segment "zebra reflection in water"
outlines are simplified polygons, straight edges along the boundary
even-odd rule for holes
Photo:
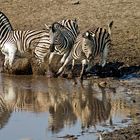
[[[4,98],[7,104],[11,107],[12,111],[32,111],[37,113],[42,112],[44,112],[48,110],[47,106],[50,106],[47,104],[48,102],[47,94],[45,94],[39,91],[36,91],[36,92],[31,88],[33,83],[31,78],[27,79],[22,77],[22,81],[21,78],[8,77],[4,77],[3,82],[4,82],[3,85]]]
[[[105,122],[108,120],[112,122],[111,114],[111,104],[110,99],[107,98],[106,95],[104,88],[100,87],[99,87],[102,93],[102,98],[100,99],[96,98],[95,94],[98,92],[92,89],[92,84],[90,84],[86,87],[85,88],[81,87],[71,87],[69,83],[65,84],[65,88],[64,89],[63,84],[55,80],[52,84],[50,81],[49,86],[53,86],[53,88],[50,88],[49,93],[52,105],[51,106],[49,112],[50,110],[51,117],[49,122],[50,126],[49,128],[54,132],[59,132],[65,125],[69,125],[77,123],[75,122],[80,119],[82,128],[86,128],[91,126],[95,126],[100,123]]]
[[[49,127],[48,129],[56,133],[63,129],[65,125],[72,125],[76,123],[78,119],[80,119],[82,123],[82,128],[85,127],[91,126],[106,120],[109,118],[111,106],[110,104],[110,100],[106,99],[106,95],[104,92],[103,95],[102,100],[100,100],[93,94],[98,92],[93,90],[92,84],[90,84],[86,87],[85,88],[79,87],[74,87],[72,83],[71,82],[66,80],[64,85],[64,83],[63,79],[58,80],[54,79],[42,80],[44,81],[40,83],[38,80],[22,78],[22,80],[17,78],[16,78],[7,77],[3,79],[4,85],[3,89],[4,95],[4,99],[6,103],[11,109],[13,111],[32,111],[37,113],[41,112],[45,112],[49,111],[50,114],[48,119],[49,123]],[[35,87],[39,86],[39,88],[35,89],[32,86],[34,85]],[[46,86],[47,84],[47,88],[45,88]]]
[[[66,126],[64,125],[71,125],[75,124],[77,119],[76,115],[75,115],[73,110],[72,103],[71,91],[72,87],[71,83],[67,82],[63,83],[63,80],[50,80],[49,78],[48,83],[48,93],[50,98],[51,106],[49,108],[50,117],[49,118],[49,130],[53,132],[53,133],[57,133],[58,132]]]
[[[4,99],[2,94],[0,94],[0,129],[1,129],[7,124],[12,112],[11,107],[10,109],[8,105],[7,105],[5,100]]]
[[[100,99],[95,95],[100,94],[99,91],[97,91],[93,88],[92,83],[89,83],[88,86],[86,86],[83,90],[83,87],[79,88],[80,89],[76,91],[74,95],[75,95],[73,99],[72,103],[74,110],[75,115],[76,113],[77,119],[78,117],[81,121],[81,126],[83,129],[86,128],[93,126],[96,128],[96,125],[103,123],[109,120],[110,122],[111,116],[111,99],[106,96],[105,89],[97,85],[99,90],[101,91],[101,97]],[[79,93],[80,91],[80,95]]]
[[[79,119],[81,123],[81,128],[86,128],[98,125],[104,123],[108,123],[112,124],[111,115],[112,117],[112,107],[114,112],[119,110],[115,110],[114,104],[115,100],[111,101],[106,91],[106,89],[91,81],[88,81],[88,83],[82,87],[78,84],[77,86],[73,86],[72,81],[61,79],[55,80],[57,79],[48,79],[44,78],[44,79],[40,78],[36,79],[20,77],[16,78],[17,77],[2,77],[3,89],[3,97],[1,101],[1,116],[6,117],[0,120],[8,120],[8,117],[10,117],[10,113],[14,111],[25,111],[29,112],[31,111],[36,113],[45,112],[49,112],[48,121],[48,129],[53,132],[56,133],[60,132],[65,126],[73,126]],[[124,106],[123,109],[126,107],[126,103],[123,99],[121,102],[121,106]],[[126,109],[129,110],[130,108]],[[5,122],[7,121],[2,121]]]

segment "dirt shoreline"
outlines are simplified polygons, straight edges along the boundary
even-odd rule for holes
[[[122,129],[116,130],[112,132],[105,134],[102,135],[103,139],[104,140],[140,140],[140,124],[135,124],[133,125],[132,125]]]

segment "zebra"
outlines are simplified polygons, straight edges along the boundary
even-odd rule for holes
[[[48,53],[48,49],[51,50],[53,49],[51,49],[53,45],[50,44],[52,44],[50,40],[50,31],[52,27],[52,25],[46,25],[45,23],[46,29],[47,34],[48,32],[48,36],[41,39],[41,43],[40,41],[35,48],[34,53],[35,58],[39,59],[38,60],[38,63],[40,66],[43,61],[44,63],[44,58],[46,57]],[[67,28],[67,29],[70,33],[71,31],[76,29],[78,28],[77,21],[76,19],[72,20],[73,19],[64,19],[59,21],[56,23],[60,24],[66,28]],[[72,32],[74,37],[76,38],[77,35],[75,30],[74,32]],[[53,57],[54,56],[51,56],[55,54],[51,54],[50,60],[50,64],[51,62]],[[45,43],[46,41],[46,45],[42,45],[43,39]]]
[[[34,46],[34,57],[38,59],[40,63],[43,62],[44,62],[44,57],[48,54],[48,50],[50,46],[50,42],[49,31],[48,27],[47,29],[38,31],[36,30],[28,31],[30,30],[24,31],[14,31],[7,17],[1,12],[0,21],[0,48],[2,52],[5,56],[5,60],[4,65],[5,66],[8,64],[11,68],[15,57],[15,55],[18,52],[22,53],[28,50],[32,47]],[[65,26],[69,29],[69,23],[73,21],[74,23],[74,20],[70,20],[66,19],[58,22],[62,24]]]
[[[68,56],[77,37],[77,36],[79,33],[80,32],[78,26],[77,20],[65,20],[60,24],[59,22],[55,22],[51,25],[50,30],[50,48],[49,65],[50,65],[53,58],[54,54],[62,55],[62,57],[60,61],[61,64],[63,64]]]
[[[40,44],[45,42],[40,42],[45,40],[42,40],[42,38],[48,37],[48,32],[47,34],[46,30],[28,30],[26,31],[12,31],[8,34],[10,35],[6,37],[6,40],[4,44],[2,45],[1,46],[1,52],[5,55],[5,59],[4,66],[10,66],[11,69],[16,54],[19,55],[31,50],[32,50],[37,46],[35,45],[39,42]]]
[[[15,55],[21,54],[34,48],[35,48],[36,45],[45,47],[49,48],[48,42],[49,38],[49,31],[43,30],[34,30],[18,31],[14,31],[12,27],[8,18],[1,12],[0,13],[0,47],[1,51],[5,56],[4,67],[8,66],[12,67],[13,62],[15,58]]]
[[[62,66],[61,66],[56,75],[60,75],[64,69],[67,64],[72,60],[72,71],[73,69],[75,60],[80,60],[82,64],[82,69],[80,74],[80,78],[82,81],[85,68],[86,64],[88,64],[88,66],[87,70],[90,69],[94,59],[97,55],[101,54],[102,59],[101,63],[102,67],[104,67],[106,63],[107,54],[108,52],[108,48],[109,48],[111,44],[111,38],[110,40],[111,33],[111,29],[113,24],[113,20],[108,26],[108,32],[106,29],[99,27],[97,27],[91,28],[83,33],[80,33],[78,36],[72,49],[69,56],[67,58]]]

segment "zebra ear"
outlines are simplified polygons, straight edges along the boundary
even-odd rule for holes
[[[85,33],[86,37],[89,37],[90,35],[90,33],[88,31]]]
[[[50,29],[53,31],[51,32],[55,32],[56,30],[56,23],[53,23]]]
[[[90,34],[87,30],[85,33],[83,33],[82,37],[87,38],[89,38]]]
[[[94,37],[95,37],[95,34],[93,32],[91,36]]]
[[[75,17],[74,22],[77,23],[77,19]]]
[[[49,25],[45,24],[46,29],[51,29],[51,25]]]

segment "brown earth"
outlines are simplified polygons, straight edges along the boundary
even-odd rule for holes
[[[123,129],[117,130],[116,130],[113,132],[107,134],[103,134],[103,140],[140,140],[140,124],[135,124],[137,125],[133,125]]]
[[[51,24],[52,22],[67,18],[74,19],[75,17],[78,21],[79,25],[81,31],[86,29],[94,25],[103,27],[107,27],[108,23],[113,20],[114,24],[112,30],[112,46],[110,49],[108,60],[110,62],[124,62],[123,66],[127,66],[125,70],[130,68],[134,65],[133,69],[137,68],[140,64],[140,11],[139,9],[140,5],[140,1],[138,0],[99,0],[101,1],[95,0],[55,0],[0,0],[0,10],[5,13],[10,20],[13,27],[17,30],[23,30],[40,29],[45,28],[44,24]],[[114,133],[110,134],[112,138],[112,134],[118,138],[120,136],[121,138],[121,133],[122,132],[118,131],[119,136]],[[128,128],[126,132],[127,133],[132,130]],[[25,60],[28,66],[28,61],[29,60]],[[139,128],[139,125],[136,126]],[[107,139],[107,136],[104,137]],[[129,139],[129,137],[126,138]]]
[[[140,25],[139,27],[140,19],[140,13],[139,9],[140,5],[140,0],[112,0],[114,1],[106,0],[107,1],[102,0],[98,1],[99,0],[67,0],[69,1],[61,0],[37,0],[31,1],[23,0],[25,1],[19,0],[1,0],[0,10],[4,12],[10,20],[13,26],[16,30],[40,29],[45,28],[44,24],[51,24],[52,22],[67,18],[74,19],[75,17],[78,21],[79,25],[81,31],[86,29],[94,25],[103,27],[107,27],[108,23],[113,20],[114,24],[112,31],[112,46],[109,54],[108,61],[113,62],[119,61],[120,62],[124,62],[124,65],[128,66],[131,65],[139,65],[140,61],[139,56],[140,58]]]

